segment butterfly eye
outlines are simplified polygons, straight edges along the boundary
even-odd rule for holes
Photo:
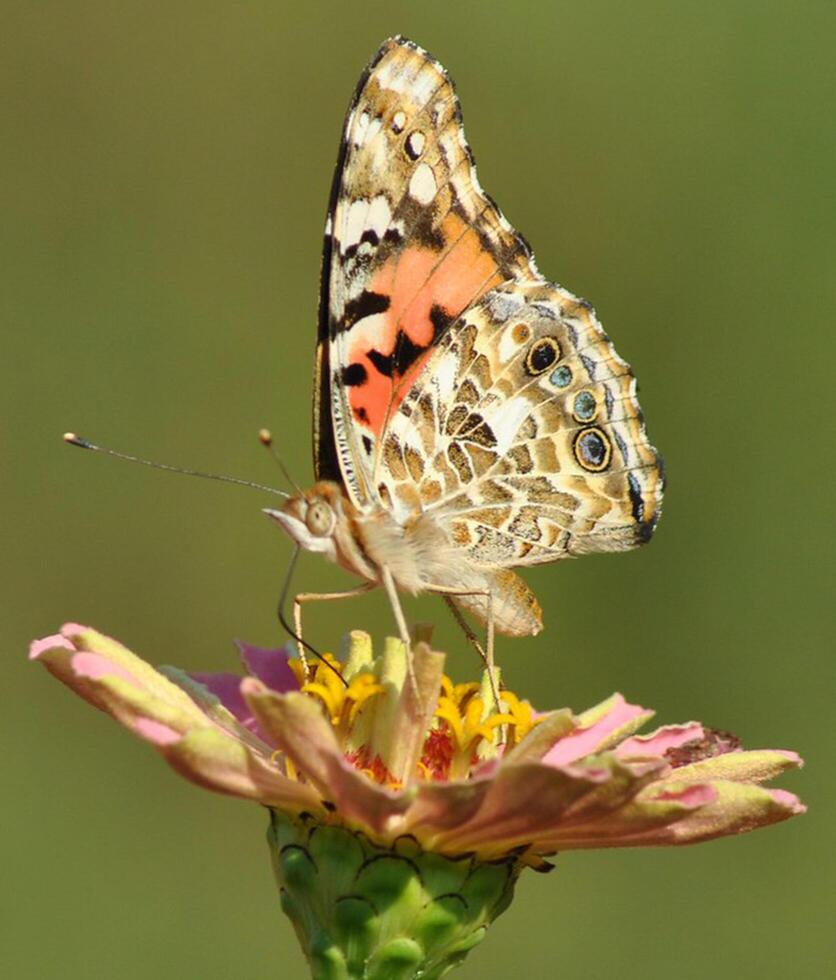
[[[526,358],[525,366],[527,371],[530,375],[539,375],[546,371],[559,359],[561,354],[560,347],[556,339],[552,337],[544,337],[535,342],[530,349]]]
[[[326,536],[331,532],[334,522],[333,510],[324,502],[320,500],[310,504],[307,510],[305,518],[306,526],[311,533],[317,536]]]

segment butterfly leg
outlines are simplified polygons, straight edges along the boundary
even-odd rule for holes
[[[497,708],[500,704],[499,691],[495,670],[494,651],[495,624],[494,609],[494,598],[492,589],[482,590],[459,590],[448,587],[431,585],[427,587],[429,591],[442,595],[469,642],[472,644],[482,659],[487,671],[493,697]],[[472,596],[485,598],[486,602],[486,641],[485,648],[480,644],[475,634],[452,599],[456,596]]]
[[[339,592],[327,593],[300,593],[295,596],[293,606],[294,624],[299,655],[305,676],[308,677],[308,664],[302,640],[302,604],[307,602],[320,601],[328,601],[352,598],[366,593],[377,587],[377,583],[367,582],[354,589]]]
[[[471,645],[487,667],[487,655],[475,632],[466,621],[459,608],[449,595],[444,594],[442,596],[451,613],[464,634]]]
[[[390,571],[386,566],[381,566],[381,580],[389,598],[401,639],[405,646],[406,664],[411,686],[416,698],[420,700],[420,696],[411,653],[411,639],[394,580]]]

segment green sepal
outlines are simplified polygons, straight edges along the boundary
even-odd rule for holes
[[[514,858],[486,863],[471,856],[451,857],[423,850],[413,837],[400,838],[390,847],[381,846],[336,821],[325,824],[308,815],[295,817],[273,809],[268,837],[283,910],[291,919],[315,980],[437,980],[453,969],[484,936],[488,925],[510,902],[521,866]]]

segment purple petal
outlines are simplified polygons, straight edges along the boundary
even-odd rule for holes
[[[279,693],[299,690],[299,683],[288,663],[290,656],[288,648],[280,648],[270,649],[253,646],[237,639],[236,644],[240,652],[244,665],[249,673],[257,678],[267,687]]]
[[[218,698],[223,706],[246,728],[256,734],[265,741],[270,742],[256,720],[251,709],[242,694],[240,688],[243,678],[239,675],[228,673],[189,673],[189,677],[206,688],[213,695]]]

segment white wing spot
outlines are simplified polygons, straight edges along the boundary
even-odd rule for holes
[[[410,180],[409,187],[409,195],[421,204],[426,205],[430,203],[435,196],[437,189],[436,180],[432,169],[427,163],[421,163],[416,169]]]
[[[385,195],[381,194],[372,200],[368,213],[366,223],[367,227],[375,232],[380,240],[385,233],[391,218],[391,211],[389,202]]]
[[[531,411],[531,403],[523,396],[518,396],[505,401],[501,401],[495,410],[483,412],[483,416],[492,429],[497,441],[496,449],[498,453],[503,454],[507,452],[521,424]]]
[[[364,142],[366,131],[368,127],[370,119],[368,112],[363,111],[358,118],[355,129],[354,142],[356,146],[360,146]]]
[[[365,226],[366,215],[369,208],[369,202],[361,198],[353,201],[349,205],[344,227],[345,229],[344,237],[340,243],[344,251],[347,246],[358,243]]]
[[[422,155],[425,145],[426,139],[423,133],[416,130],[410,134],[407,140],[409,156],[416,160]]]
[[[345,237],[340,243],[341,249],[344,253],[346,248],[359,243],[364,232],[368,230],[374,231],[380,239],[384,236],[391,218],[391,210],[387,197],[381,194],[377,196],[370,202],[361,198],[351,202],[348,208],[345,224]]]
[[[392,130],[396,133],[402,132],[406,123],[406,114],[402,111],[397,111],[393,117],[391,124]]]
[[[370,144],[382,127],[382,121],[380,117],[376,117],[370,121],[363,134],[362,143],[364,145]]]

